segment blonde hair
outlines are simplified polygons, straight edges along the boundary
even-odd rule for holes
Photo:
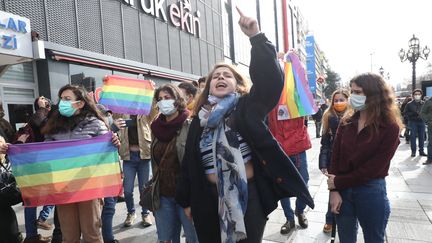
[[[341,114],[341,112],[337,112],[334,108],[334,100],[336,95],[339,94],[343,95],[347,100],[348,102],[349,95],[350,97],[349,92],[345,89],[339,89],[335,91],[334,91],[331,97],[331,103],[330,105],[324,113],[323,115],[322,122],[322,133],[323,135],[329,132],[330,129],[329,124],[329,119],[330,115],[332,115],[337,116]],[[348,104],[347,107],[342,113],[342,116],[347,113],[347,112],[351,114],[353,113],[351,108]]]

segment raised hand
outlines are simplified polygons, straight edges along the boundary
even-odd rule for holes
[[[257,20],[255,19],[244,15],[242,11],[237,7],[236,8],[240,16],[240,18],[238,22],[242,31],[249,37],[251,37],[259,33],[260,31]]]

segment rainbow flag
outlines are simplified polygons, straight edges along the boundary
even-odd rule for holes
[[[280,99],[278,106],[278,119],[281,120],[291,119],[299,117],[306,116],[314,114],[318,111],[318,107],[316,106],[311,92],[309,87],[307,78],[303,67],[300,62],[299,58],[294,53],[290,53],[285,56],[284,65],[284,87]]]
[[[104,78],[104,84],[100,98],[99,103],[103,105],[115,113],[124,114],[139,115],[137,114],[147,115],[150,113],[154,91],[154,87],[151,81],[147,80],[142,80],[114,75],[109,75]]]
[[[52,142],[19,144],[15,145],[9,145],[8,156],[12,164],[12,170],[22,194],[24,205],[30,207],[49,205],[56,205],[83,201],[112,196],[118,196],[122,189],[122,184],[118,153],[116,148],[112,143],[112,133],[108,133],[103,135],[88,139],[56,141]]]

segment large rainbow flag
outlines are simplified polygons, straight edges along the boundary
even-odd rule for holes
[[[24,205],[30,207],[49,205],[56,205],[83,201],[112,196],[118,196],[121,192],[122,188],[122,184],[118,153],[116,148],[112,143],[112,132],[107,134],[88,139],[59,141],[39,143],[33,143],[13,145],[9,145],[8,156],[12,164],[12,170],[22,194]]]
[[[100,98],[99,103],[105,106],[115,113],[124,114],[139,115],[137,114],[147,115],[150,113],[154,91],[154,87],[150,80],[142,80],[114,75],[109,75],[104,78],[104,84]]]
[[[285,113],[285,119],[290,119],[314,114],[318,111],[318,107],[315,104],[312,93],[311,93],[305,71],[298,57],[294,53],[290,53],[285,55],[284,62],[284,87],[278,105],[280,114]],[[283,118],[278,120],[285,120]]]

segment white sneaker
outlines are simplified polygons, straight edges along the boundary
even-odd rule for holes
[[[135,213],[128,213],[127,216],[126,221],[125,219],[124,226],[126,227],[130,227],[134,222],[136,218],[137,217]]]

